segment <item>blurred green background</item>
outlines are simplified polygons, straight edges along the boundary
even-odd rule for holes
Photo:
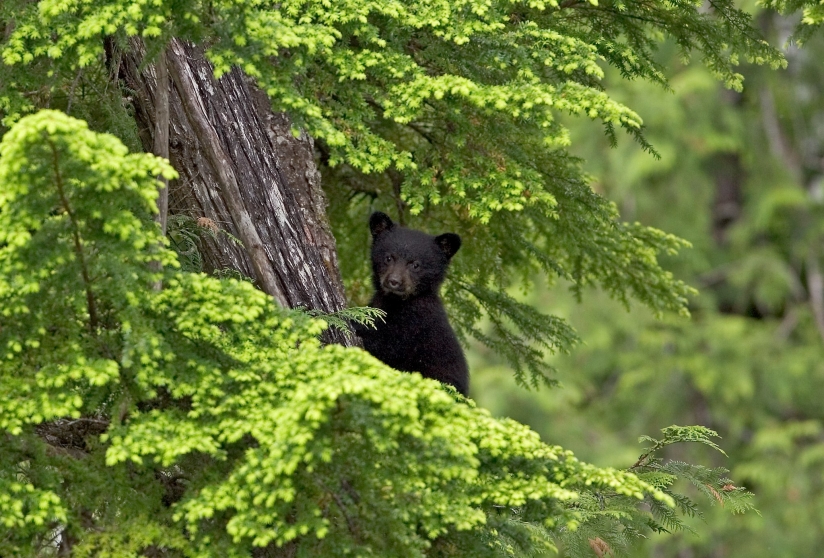
[[[624,221],[640,221],[689,240],[694,246],[665,262],[665,267],[701,291],[691,302],[691,319],[657,318],[639,306],[628,309],[596,292],[587,292],[580,303],[561,285],[544,285],[528,293],[514,293],[546,311],[568,318],[586,342],[571,354],[554,356],[562,388],[528,392],[515,384],[505,364],[480,346],[471,350],[472,394],[481,406],[531,425],[545,440],[573,450],[582,459],[601,465],[631,467],[640,452],[631,443],[642,434],[652,434],[671,424],[702,424],[718,431],[728,457],[697,447],[678,446],[667,457],[727,467],[733,478],[755,492],[760,515],[733,516],[715,508],[693,520],[697,534],[687,532],[648,541],[638,556],[671,557],[814,557],[824,552],[824,282],[824,39],[819,35],[800,48],[784,46],[789,68],[778,71],[744,65],[745,87],[743,94],[725,90],[705,68],[679,60],[675,48],[662,48],[660,64],[673,69],[670,92],[646,83],[624,81],[611,74],[605,86],[644,117],[647,137],[660,154],[659,161],[625,137],[613,149],[596,125],[571,120],[574,153],[585,161],[595,189],[618,203]],[[773,44],[784,45],[797,22],[764,12],[757,20]]]

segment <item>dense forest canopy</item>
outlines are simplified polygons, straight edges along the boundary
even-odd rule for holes
[[[622,218],[607,188],[593,188],[581,160],[572,155],[571,123],[583,117],[599,123],[609,146],[625,132],[653,159],[662,148],[649,142],[640,115],[618,90],[627,79],[658,86],[651,95],[664,95],[676,63],[659,53],[663,43],[682,59],[697,58],[715,79],[738,91],[742,86],[741,61],[776,69],[787,64],[779,50],[763,39],[748,13],[732,2],[517,2],[491,1],[263,2],[6,0],[0,8],[2,26],[0,184],[0,379],[0,504],[0,555],[155,556],[343,555],[432,556],[609,555],[655,532],[678,530],[698,509],[675,481],[687,480],[710,501],[736,513],[751,508],[750,494],[726,476],[727,470],[661,458],[671,444],[694,441],[715,450],[714,432],[704,427],[669,427],[638,456],[615,469],[587,465],[513,420],[499,419],[433,382],[390,370],[357,348],[321,344],[316,337],[341,314],[317,317],[274,304],[260,260],[249,277],[236,268],[203,270],[197,250],[211,233],[254,251],[242,222],[217,223],[206,215],[170,214],[170,242],[152,221],[160,175],[180,192],[191,186],[191,173],[150,154],[160,118],[141,121],[140,92],[123,82],[125,61],[139,53],[140,72],[168,78],[188,115],[208,102],[184,91],[183,60],[203,53],[224,86],[231,79],[267,96],[270,110],[287,113],[295,136],[313,137],[348,297],[361,305],[368,291],[366,217],[371,209],[384,209],[403,223],[432,230],[454,230],[470,240],[454,263],[444,296],[462,338],[476,340],[508,363],[520,385],[536,387],[556,381],[551,354],[569,352],[580,338],[568,322],[514,295],[512,288],[564,282],[579,299],[594,285],[625,306],[636,300],[657,316],[687,313],[692,289],[659,263],[688,244],[669,232]],[[798,37],[806,39],[823,18],[817,2],[786,2],[772,7],[804,13]],[[213,79],[200,73],[204,95],[214,94]],[[229,189],[214,187],[215,197],[232,197]],[[350,311],[345,318],[368,319],[368,314]]]
[[[606,77],[607,87],[630,106],[641,106],[648,138],[663,156],[658,163],[623,141],[614,150],[587,125],[572,125],[573,148],[594,178],[592,186],[617,202],[623,217],[658,226],[690,241],[693,247],[664,262],[666,267],[701,291],[690,303],[691,319],[659,320],[637,308],[628,313],[593,292],[579,304],[558,292],[532,294],[528,301],[567,317],[586,342],[569,356],[556,360],[565,388],[546,394],[529,394],[508,383],[494,354],[483,352],[483,359],[474,361],[476,396],[481,406],[531,425],[546,439],[552,439],[590,462],[616,465],[633,460],[634,449],[625,442],[654,425],[700,423],[718,431],[729,458],[682,446],[669,457],[728,467],[734,479],[754,491],[761,515],[731,517],[716,507],[691,521],[696,532],[651,539],[636,555],[790,557],[815,556],[822,541],[821,447],[822,416],[817,394],[822,390],[822,284],[819,277],[823,223],[821,188],[824,108],[817,92],[824,88],[820,62],[824,40],[820,33],[808,36],[801,47],[786,44],[787,69],[777,72],[757,66],[744,67],[745,87],[741,93],[725,90],[703,68],[679,64],[674,47],[664,47],[659,54],[671,69],[672,95],[657,95],[657,87],[640,82],[622,83],[616,72]],[[762,11],[757,23],[771,43],[784,46],[799,20]]]

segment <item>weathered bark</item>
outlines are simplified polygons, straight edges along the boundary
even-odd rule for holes
[[[157,80],[157,103],[152,152],[159,157],[169,159],[169,80],[167,58],[165,51],[160,56],[155,65]],[[162,184],[157,201],[159,212],[157,218],[163,235],[167,235],[168,209],[168,180],[162,176],[158,178]]]
[[[332,312],[345,308],[345,298],[333,239],[325,210],[326,203],[314,161],[312,139],[304,134],[295,139],[287,115],[273,113],[267,98],[237,67],[217,80],[201,49],[174,39],[166,52],[171,85],[169,99],[170,119],[169,158],[181,177],[169,184],[170,214],[184,214],[208,224],[215,224],[243,242],[241,247],[225,235],[202,239],[202,253],[206,271],[232,268],[255,280],[256,284],[283,305]],[[141,64],[145,53],[141,43],[133,41],[131,51],[118,54],[119,76],[130,90],[143,145],[149,151],[153,145],[158,94],[156,74],[152,66]],[[337,332],[329,332],[325,340],[350,345],[356,342]]]

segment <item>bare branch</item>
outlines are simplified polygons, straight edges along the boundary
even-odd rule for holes
[[[71,114],[71,110],[74,98],[74,94],[77,86],[82,76],[83,71],[82,67],[77,73],[77,74],[71,85],[67,105],[66,112],[67,116]]]

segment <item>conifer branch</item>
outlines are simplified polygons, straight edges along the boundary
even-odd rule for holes
[[[78,258],[85,289],[89,319],[89,327],[92,334],[95,335],[98,325],[98,317],[95,300],[92,290],[92,282],[90,276],[76,219],[66,194],[62,175],[60,171],[57,150],[53,142],[47,136],[46,140],[52,152],[52,160],[55,177],[55,182],[63,209],[69,218],[69,220],[72,231],[74,246],[74,250]]]

